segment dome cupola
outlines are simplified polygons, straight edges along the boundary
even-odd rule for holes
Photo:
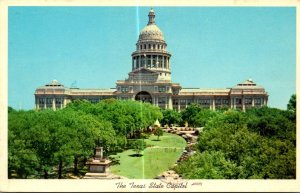
[[[163,33],[162,32],[155,23],[155,13],[153,9],[151,9],[148,14],[149,20],[147,26],[144,27],[141,31],[139,37],[139,41],[148,40],[157,40],[164,41]]]

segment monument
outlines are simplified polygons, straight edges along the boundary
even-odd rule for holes
[[[87,161],[86,164],[88,167],[88,173],[85,174],[84,179],[119,179],[122,177],[110,173],[109,169],[111,162],[110,160],[103,157],[103,147],[96,147],[95,156]]]

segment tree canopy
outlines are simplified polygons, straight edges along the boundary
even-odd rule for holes
[[[291,111],[294,111],[295,113],[296,109],[296,94],[293,94],[290,99],[287,105],[287,109]]]
[[[221,179],[286,179],[295,178],[296,174],[296,140],[295,136],[296,130],[296,124],[295,119],[291,112],[267,107],[250,109],[245,112],[230,110],[217,112],[208,118],[203,125],[205,127],[203,131],[200,135],[196,147],[196,154],[190,157],[188,160],[181,163],[175,168],[178,173],[182,174],[184,178]],[[204,119],[206,115],[200,116],[199,112],[194,114],[194,124],[199,119]]]
[[[28,178],[39,176],[45,178],[63,178],[63,169],[73,164],[74,173],[78,173],[78,165],[80,162],[84,164],[87,158],[92,157],[94,148],[97,144],[101,140],[105,155],[124,148],[127,143],[127,137],[141,131],[154,123],[156,119],[161,120],[162,116],[160,109],[149,104],[132,101],[121,101],[110,99],[95,104],[82,100],[77,100],[71,103],[64,109],[55,111],[51,110],[35,111],[17,111],[8,107],[8,141],[9,150],[8,154],[9,160],[9,178],[16,174],[15,178]],[[54,172],[56,175],[49,175]]]

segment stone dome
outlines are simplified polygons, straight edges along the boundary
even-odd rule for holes
[[[155,19],[155,14],[153,9],[152,8],[149,12],[149,16],[148,14],[149,20],[147,26],[144,27],[141,31],[139,35],[139,41],[146,40],[159,40],[164,41],[163,33],[162,32],[155,23],[154,17]]]
[[[148,25],[141,30],[143,31],[141,31],[139,36],[139,40],[160,40],[164,41],[163,33],[162,32],[157,26],[158,25],[153,24],[149,24],[151,25]]]

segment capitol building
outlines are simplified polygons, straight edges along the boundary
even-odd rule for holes
[[[211,88],[204,89],[194,88],[182,88],[179,83],[173,83],[171,77],[171,54],[167,50],[167,45],[162,32],[156,24],[155,19],[155,13],[152,8],[147,16],[149,17],[148,24],[141,30],[136,46],[136,50],[131,54],[132,60],[132,69],[129,73],[127,79],[123,80],[117,80],[115,89],[95,89],[67,88],[62,84],[55,80],[47,84],[36,89],[35,94],[35,104],[37,110],[50,108],[55,110],[63,108],[69,103],[77,99],[85,99],[93,103],[96,103],[104,99],[113,98],[120,100],[135,100],[144,102],[148,102],[163,109],[173,109],[177,111],[181,111],[191,104],[194,103],[198,104],[205,108],[213,110],[224,107],[243,110],[253,107],[260,107],[267,104],[268,100],[268,94],[262,86],[258,86],[253,80],[249,79],[230,88],[217,89]]]

